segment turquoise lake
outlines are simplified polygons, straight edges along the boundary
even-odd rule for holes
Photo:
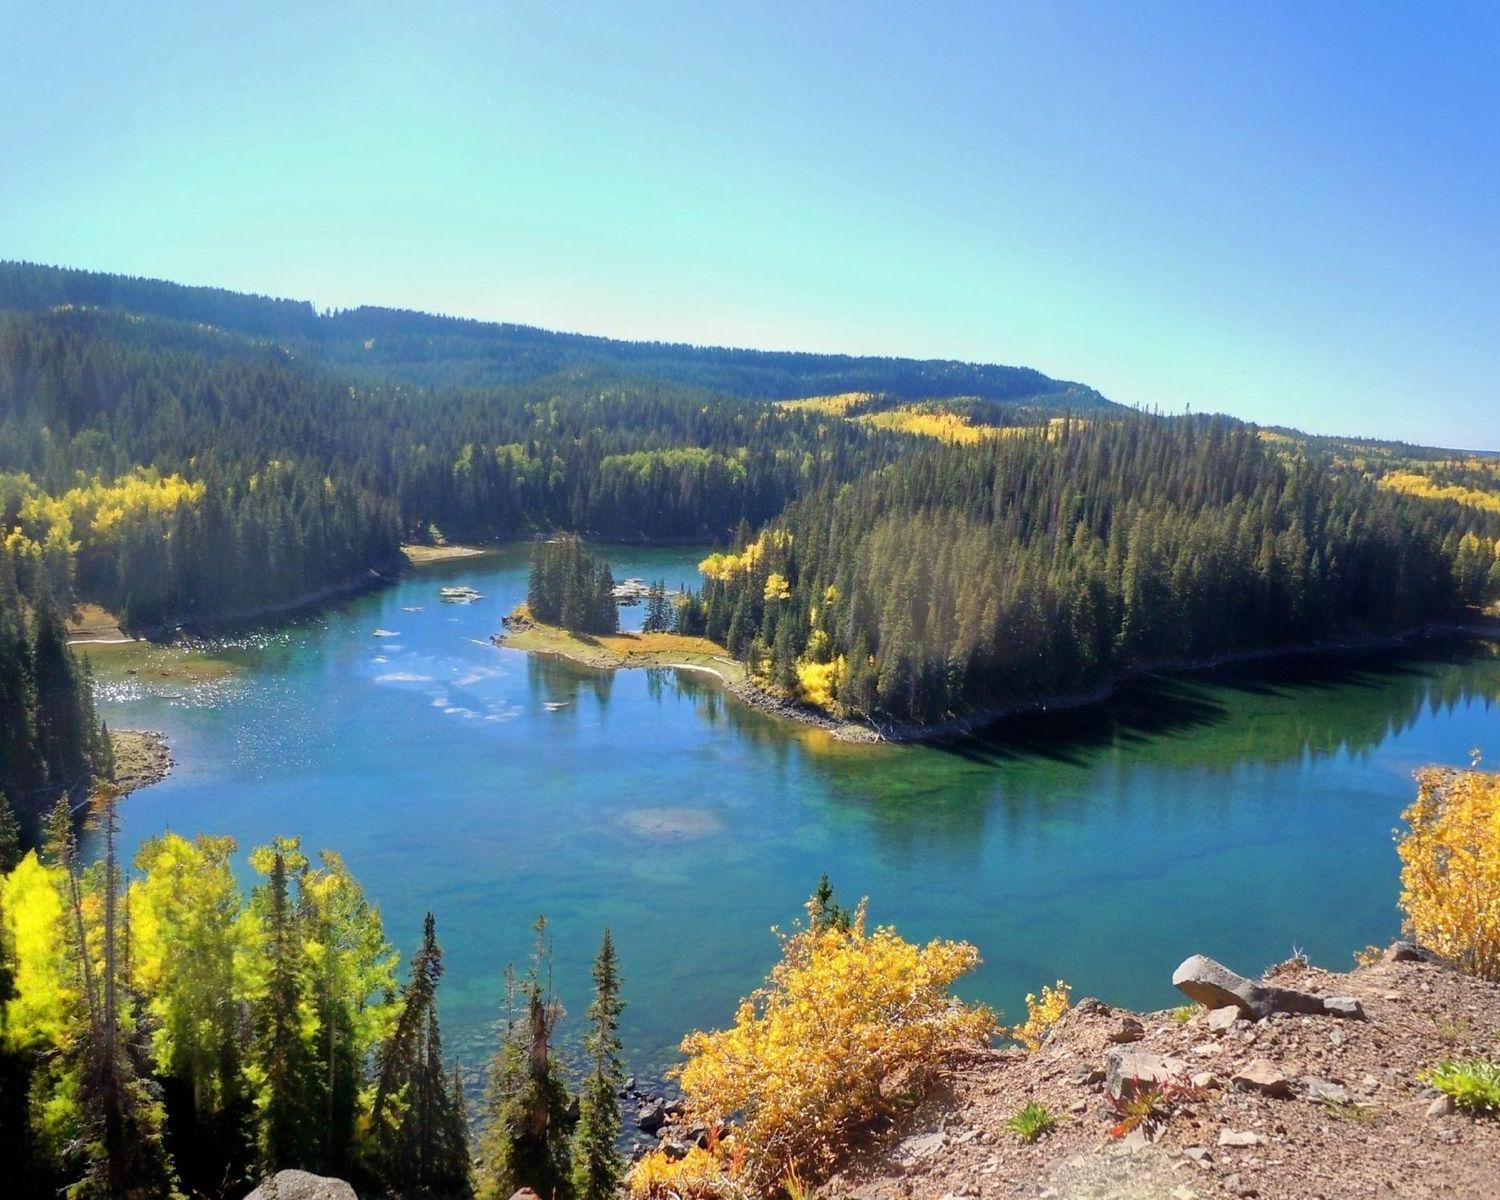
[[[986,961],[964,990],[1017,1016],[1025,993],[1062,977],[1083,994],[1142,1009],[1178,1003],[1169,975],[1182,957],[1203,951],[1251,973],[1302,948],[1315,962],[1345,968],[1353,951],[1397,933],[1397,864],[1391,837],[1424,762],[1467,763],[1472,746],[1500,754],[1500,648],[1486,642],[1428,643],[1414,651],[1320,657],[1147,682],[1095,710],[1036,717],[945,747],[851,746],[739,705],[708,676],[672,671],[598,673],[492,646],[488,639],[525,591],[525,547],[411,571],[395,584],[275,631],[228,639],[214,650],[239,668],[226,678],[193,684],[128,674],[100,650],[102,709],[110,725],[165,730],[177,764],[169,780],[131,796],[123,807],[125,850],[164,830],[232,834],[244,851],[281,833],[340,851],[381,909],[389,937],[408,954],[431,908],[448,967],[440,989],[446,1044],[473,1069],[490,1053],[507,962],[525,962],[533,919],[545,912],[555,940],[557,990],[579,1017],[588,1001],[587,970],[605,924],[614,929],[626,982],[624,1037],[636,1070],[659,1071],[686,1029],[724,1024],[778,955],[772,925],[789,926],[823,871],[846,902],[868,894],[873,918],[919,940],[940,935],[976,942]],[[696,583],[699,550],[605,548],[616,574]],[[469,606],[440,603],[439,586],[472,584],[484,597]]]

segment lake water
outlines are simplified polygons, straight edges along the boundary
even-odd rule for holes
[[[525,591],[525,548],[416,570],[392,586],[271,634],[231,641],[217,651],[240,668],[226,678],[188,684],[123,673],[121,659],[95,655],[109,724],[165,730],[178,765],[168,781],[133,795],[123,807],[126,850],[161,831],[230,833],[244,851],[280,833],[341,852],[382,911],[389,936],[409,955],[427,909],[434,911],[448,967],[440,991],[447,1046],[477,1067],[490,1051],[507,962],[524,962],[535,915],[545,912],[555,938],[557,989],[579,1018],[588,1001],[587,969],[606,923],[614,929],[626,983],[625,1043],[637,1070],[656,1071],[688,1028],[724,1024],[778,955],[770,927],[790,924],[823,871],[846,902],[868,894],[873,918],[919,940],[943,934],[976,942],[986,962],[964,990],[1018,1016],[1025,992],[1062,977],[1084,994],[1143,1009],[1178,1003],[1169,975],[1184,956],[1203,951],[1251,973],[1302,948],[1317,962],[1344,968],[1354,950],[1397,933],[1397,866],[1391,834],[1413,790],[1411,771],[1427,762],[1465,763],[1475,745],[1500,755],[1500,658],[1491,643],[1431,644],[1416,653],[1365,654],[1232,670],[1141,685],[1100,709],[1015,722],[999,735],[939,747],[851,746],[740,706],[707,677],[674,671],[598,673],[493,647],[487,639]],[[609,548],[616,574],[696,583],[698,551]],[[440,603],[438,586],[464,583],[484,593],[472,606]]]

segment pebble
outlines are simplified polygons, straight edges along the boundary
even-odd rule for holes
[[[1249,1131],[1237,1131],[1226,1129],[1220,1131],[1218,1143],[1221,1147],[1240,1148],[1253,1147],[1264,1143],[1265,1139],[1262,1135]]]
[[[1455,1107],[1453,1097],[1446,1095],[1442,1095],[1431,1101],[1426,1111],[1429,1117],[1445,1117],[1453,1114]]]

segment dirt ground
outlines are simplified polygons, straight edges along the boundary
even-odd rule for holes
[[[1085,1000],[1064,1017],[1040,1051],[1001,1050],[976,1054],[955,1066],[928,1100],[820,1192],[838,1200],[983,1197],[1133,1200],[1260,1196],[1272,1200],[1351,1200],[1366,1197],[1500,1198],[1500,1119],[1453,1113],[1419,1075],[1446,1058],[1500,1058],[1500,987],[1429,962],[1382,961],[1339,975],[1292,962],[1274,970],[1275,983],[1324,996],[1352,996],[1361,1001],[1367,1020],[1284,1014],[1213,1030],[1207,1011],[1134,1015]],[[1201,1085],[1155,1127],[1112,1137],[1122,1117],[1105,1096],[1104,1068],[1110,1050],[1166,1056]],[[1013,1114],[1029,1101],[1040,1101],[1058,1120],[1058,1128],[1028,1146],[1006,1126]],[[1234,1077],[1250,1067],[1261,1084]]]

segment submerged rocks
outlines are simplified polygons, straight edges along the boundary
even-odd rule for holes
[[[665,1104],[659,1101],[643,1105],[638,1113],[637,1126],[643,1132],[654,1135],[667,1124],[668,1116]]]

